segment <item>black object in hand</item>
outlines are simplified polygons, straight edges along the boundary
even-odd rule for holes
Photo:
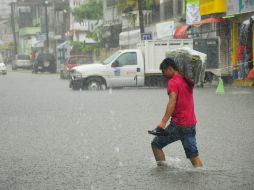
[[[153,129],[152,131],[148,131],[148,134],[151,134],[157,136],[168,136],[169,134],[169,132],[164,129],[160,128],[156,127],[158,128]]]

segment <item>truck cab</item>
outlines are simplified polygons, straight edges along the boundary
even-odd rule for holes
[[[126,50],[120,50],[116,52],[100,63],[96,63],[88,65],[82,65],[75,67],[71,70],[71,74],[70,87],[75,90],[80,89],[96,90],[100,90],[112,87],[125,87],[140,86],[144,86],[144,59],[142,53],[139,49],[130,49]]]

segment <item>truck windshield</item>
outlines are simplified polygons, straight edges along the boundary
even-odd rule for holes
[[[117,56],[118,58],[118,54],[119,56],[121,52],[119,51],[116,52],[107,58],[101,63],[104,65],[106,65],[112,62],[112,60],[114,60]]]

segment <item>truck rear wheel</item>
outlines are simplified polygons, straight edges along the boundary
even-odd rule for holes
[[[145,79],[145,85],[151,87],[166,87],[167,85],[167,81],[165,77],[158,75],[154,75],[156,76],[147,76]]]

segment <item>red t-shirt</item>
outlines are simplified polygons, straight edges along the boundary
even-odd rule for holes
[[[167,89],[169,94],[174,91],[177,95],[177,99],[174,112],[172,116],[171,120],[174,124],[185,128],[187,127],[191,127],[197,123],[196,118],[194,110],[193,90],[193,86],[188,85],[184,79],[181,75],[176,75],[168,81],[168,87]]]

